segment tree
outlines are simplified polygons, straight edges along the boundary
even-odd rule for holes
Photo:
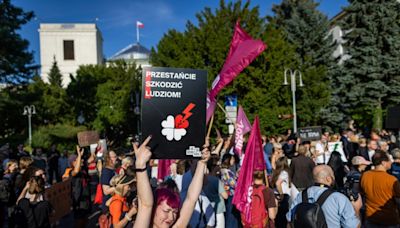
[[[284,35],[289,43],[295,46],[297,55],[299,59],[299,65],[294,67],[302,72],[305,88],[299,91],[297,96],[298,104],[298,113],[300,125],[309,125],[324,124],[323,111],[329,102],[330,93],[329,88],[328,66],[332,63],[333,46],[329,38],[327,38],[329,29],[329,22],[326,16],[317,9],[319,4],[311,0],[283,0],[281,4],[273,6],[274,17],[269,18],[270,21],[276,23],[277,26],[284,31]]]
[[[2,0],[0,4],[0,83],[16,84],[28,82],[32,77],[32,71],[35,67],[32,66],[33,57],[32,53],[28,51],[29,42],[21,37],[17,32],[21,27],[23,25],[30,21],[34,15],[33,12],[25,12],[20,8],[13,6],[10,2],[10,0]]]
[[[347,86],[338,86],[342,89],[341,92],[342,100],[351,107],[350,113],[353,118],[360,123],[378,129],[382,129],[383,110],[390,106],[400,103],[400,70],[398,66],[398,62],[400,58],[400,4],[396,1],[383,1],[374,0],[370,1],[360,0],[351,0],[349,6],[344,9],[346,15],[339,25],[346,31],[344,49],[352,57],[343,63],[343,71],[335,75],[338,84],[345,82]]]
[[[134,112],[133,99],[135,92],[140,92],[141,78],[141,68],[137,67],[135,63],[129,63],[122,61],[115,61],[107,65],[88,65],[82,66],[78,69],[76,77],[72,78],[67,90],[69,101],[72,105],[75,116],[75,124],[81,124],[86,126],[90,129],[94,129],[105,134],[111,144],[118,145],[122,145],[128,137],[133,135],[137,130],[137,121],[139,117]],[[84,117],[84,123],[77,122],[79,116]]]
[[[52,66],[48,75],[49,82],[50,84],[58,87],[62,87],[62,77],[63,77],[58,67],[57,62],[55,56],[53,61]]]
[[[220,92],[218,99],[221,104],[225,95],[237,94],[239,102],[243,107],[251,121],[257,113],[260,118],[263,133],[282,133],[291,126],[292,121],[279,119],[278,115],[291,113],[290,90],[282,86],[284,66],[293,67],[297,65],[294,46],[287,43],[282,35],[282,31],[272,26],[267,26],[265,18],[260,16],[258,7],[251,8],[249,2],[242,4],[241,0],[226,4],[222,0],[218,9],[214,12],[207,8],[197,14],[198,23],[188,22],[184,32],[179,32],[171,29],[160,41],[157,46],[157,51],[152,48],[151,63],[156,66],[198,68],[208,70],[208,80],[209,86],[221,69],[228,53],[235,23],[240,18],[241,25],[253,38],[262,39],[269,47],[259,56],[228,86]],[[227,132],[227,128],[224,124],[225,114],[217,108],[215,125]]]

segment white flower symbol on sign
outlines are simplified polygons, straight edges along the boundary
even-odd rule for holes
[[[161,132],[166,138],[169,141],[175,140],[176,141],[180,141],[183,136],[186,135],[186,129],[182,128],[176,128],[175,125],[175,120],[174,116],[170,115],[169,115],[165,121],[164,119],[161,123],[162,128],[163,128]]]

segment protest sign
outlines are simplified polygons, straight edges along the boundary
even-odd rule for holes
[[[315,126],[313,127],[309,127],[299,128],[298,131],[299,137],[300,137],[302,141],[316,141],[321,139],[322,131],[321,127],[319,126]]]
[[[71,180],[67,180],[67,181],[60,182],[53,185],[45,190],[45,196],[46,200],[48,200],[54,209],[55,213],[51,215],[50,219],[50,223],[54,223],[58,221],[63,217],[71,212],[72,201],[71,196]]]
[[[142,107],[141,111],[142,125],[142,141],[148,136],[152,134],[152,139],[150,143],[152,150],[154,159],[181,159],[200,158],[202,147],[205,141],[206,105],[207,81],[207,72],[203,70],[172,68],[151,67],[143,69],[142,91]]]

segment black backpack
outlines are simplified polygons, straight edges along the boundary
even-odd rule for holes
[[[294,215],[293,222],[295,228],[305,228],[303,227],[312,228],[327,228],[327,226],[324,214],[322,210],[322,206],[325,201],[333,192],[332,190],[328,189],[322,193],[318,199],[315,203],[309,203],[307,193],[307,188],[302,193],[302,202],[296,206]]]
[[[11,197],[11,191],[13,191],[12,187],[11,186],[10,180],[6,179],[8,178],[4,178],[0,180],[0,202],[4,204],[8,205],[9,202]]]

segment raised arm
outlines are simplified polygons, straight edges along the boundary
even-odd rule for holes
[[[141,146],[139,147],[135,144],[133,144],[136,160],[135,164],[136,166],[137,189],[138,201],[138,211],[134,227],[142,228],[143,227],[150,227],[151,216],[154,200],[149,178],[146,171],[146,166],[151,157],[151,152],[147,146],[152,136],[148,136]]]
[[[208,143],[206,143],[202,152],[202,158],[197,164],[196,170],[191,183],[188,189],[187,195],[185,200],[180,211],[179,217],[177,221],[173,227],[176,228],[182,228],[187,227],[188,224],[194,210],[197,201],[201,192],[203,184],[204,174],[207,166],[207,162],[210,157],[210,152],[208,148]]]
[[[80,171],[81,170],[82,156],[84,152],[84,149],[79,147],[77,144],[76,148],[77,154],[76,162],[73,170],[72,171],[72,176],[76,176]]]

